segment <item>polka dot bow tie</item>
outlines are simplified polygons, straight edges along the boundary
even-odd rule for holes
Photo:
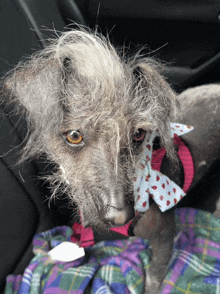
[[[152,158],[153,146],[153,142],[155,138],[159,136],[159,132],[154,132],[152,133],[147,133],[145,139],[143,143],[143,149],[140,154],[139,159],[138,167],[135,172],[134,183],[135,210],[142,212],[144,212],[149,209],[149,197],[151,196],[157,204],[162,212],[172,207],[180,200],[185,196],[185,192],[176,184],[167,177],[160,172],[152,169],[151,162]],[[193,127],[181,124],[171,123],[171,139],[175,135],[179,136],[187,133],[193,130]]]

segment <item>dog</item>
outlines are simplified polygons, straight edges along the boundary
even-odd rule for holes
[[[187,92],[178,97],[160,73],[161,69],[160,65],[152,59],[141,57],[138,53],[132,58],[121,55],[105,37],[81,29],[66,32],[40,52],[35,54],[27,61],[19,64],[2,82],[2,99],[8,103],[13,103],[18,112],[25,116],[28,124],[28,138],[21,156],[21,162],[46,154],[48,159],[58,167],[48,178],[54,187],[54,195],[61,190],[69,196],[70,201],[76,203],[84,226],[89,226],[97,230],[108,230],[112,227],[122,226],[134,218],[134,235],[149,240],[152,248],[152,258],[145,280],[145,293],[158,293],[172,253],[175,228],[173,208],[163,214],[154,202],[145,213],[139,213],[135,219],[133,178],[138,162],[138,157],[146,134],[159,130],[160,145],[166,149],[166,155],[161,171],[182,187],[182,172],[170,134],[170,123],[176,121],[194,126],[196,131],[183,136],[190,148],[195,162],[195,175],[192,187],[197,184],[216,157],[211,151],[215,149],[208,130],[206,135],[207,144],[209,141],[210,152],[201,154],[197,150],[197,142],[203,142],[203,133],[198,131],[194,109],[202,101],[206,103],[205,97],[201,91]],[[209,99],[210,116],[206,119],[212,121],[212,113],[214,108],[218,116],[217,102],[218,96]],[[179,111],[179,103],[184,110]],[[210,105],[213,101],[213,109]]]

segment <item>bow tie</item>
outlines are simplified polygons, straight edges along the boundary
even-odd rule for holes
[[[140,212],[144,212],[149,209],[149,198],[152,197],[162,212],[167,210],[171,208],[178,202],[186,195],[184,191],[175,183],[166,176],[160,172],[152,169],[151,160],[152,162],[153,145],[154,139],[159,136],[159,132],[158,131],[151,133],[147,133],[143,143],[143,148],[139,156],[139,159],[134,179],[134,187],[135,209]],[[170,134],[171,138],[185,134],[193,130],[193,127],[180,124],[172,123],[170,124],[171,130]]]

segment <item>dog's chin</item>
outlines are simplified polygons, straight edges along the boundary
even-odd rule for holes
[[[126,225],[129,221],[134,219],[134,214],[130,214],[128,219],[122,223],[118,223],[114,225],[113,224],[104,222],[100,219],[96,218],[84,220],[83,226],[87,228],[90,227],[95,231],[100,232],[106,233],[107,232],[112,233],[111,228],[122,227]]]
[[[92,205],[93,209],[88,210],[88,207],[83,206],[82,208],[82,205],[80,211],[81,219],[81,224],[86,228],[90,227],[97,231],[109,231],[111,228],[122,227],[128,223],[128,222],[134,218],[134,209],[133,205],[129,203],[120,209],[112,206],[109,206],[107,210],[103,207],[104,208],[99,210],[95,205]]]
[[[105,223],[101,221],[95,223],[91,222],[87,224],[86,228],[90,228],[89,227],[93,229],[93,231],[103,234],[112,234],[111,228],[115,228],[117,226],[113,226]]]
[[[92,229],[97,232],[102,233],[109,233],[111,232],[110,228],[111,230],[112,226],[100,221],[100,223],[95,225],[91,224]]]

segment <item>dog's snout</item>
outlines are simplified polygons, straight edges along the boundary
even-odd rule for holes
[[[111,226],[122,226],[126,224],[129,220],[133,218],[134,214],[132,209],[128,206],[122,209],[116,208],[111,206],[106,209],[104,209],[99,213],[100,217],[101,220],[105,223]]]

